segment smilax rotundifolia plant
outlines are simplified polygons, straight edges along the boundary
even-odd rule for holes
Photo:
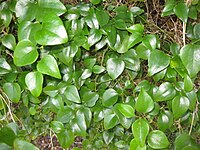
[[[200,123],[199,102],[200,96],[199,83],[200,59],[200,25],[197,21],[200,9],[199,0],[187,1],[167,0],[161,15],[163,17],[170,16],[177,17],[182,24],[182,43],[167,42],[160,38],[158,34],[153,34],[146,32],[145,28],[148,24],[146,12],[141,8],[145,7],[146,2],[135,2],[133,6],[129,8],[125,5],[104,5],[101,0],[91,0],[89,4],[81,2],[76,5],[66,5],[58,0],[8,0],[0,2],[0,26],[1,30],[0,61],[0,147],[4,149],[27,149],[34,150],[39,149],[34,144],[35,139],[42,135],[51,135],[49,147],[54,148],[53,137],[56,136],[62,148],[69,148],[74,142],[77,137],[82,137],[82,149],[117,149],[145,150],[158,149],[199,150]]]

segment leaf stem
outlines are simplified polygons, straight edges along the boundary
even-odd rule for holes
[[[191,135],[192,129],[194,124],[195,114],[197,114],[198,110],[198,108],[199,102],[197,100],[195,110],[193,111],[191,125],[190,126],[189,135]]]

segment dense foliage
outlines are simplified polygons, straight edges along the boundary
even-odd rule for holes
[[[144,6],[143,2],[129,8],[124,5],[118,6],[112,5],[108,6],[102,5],[101,0],[91,0],[89,4],[83,3],[76,5],[65,5],[58,0],[7,0],[0,3],[0,27],[1,31],[0,38],[0,123],[0,147],[4,149],[34,150],[39,148],[30,143],[40,135],[47,134],[51,136],[56,135],[61,147],[68,148],[74,141],[75,137],[80,136],[83,140],[82,145],[84,149],[129,149],[134,150],[157,149],[196,150],[200,148],[198,144],[200,135],[200,114],[199,110],[200,94],[199,86],[200,56],[200,24],[195,22],[198,18],[200,9],[200,2],[196,0],[186,2],[173,0],[167,1],[162,13],[162,17],[172,15],[179,18],[182,23],[183,33],[183,43],[161,40],[158,34],[149,33],[145,30],[146,18],[146,11],[137,6]]]

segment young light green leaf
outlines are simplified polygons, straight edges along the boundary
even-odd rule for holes
[[[21,88],[18,83],[4,83],[3,85],[3,89],[5,93],[12,102],[17,103],[18,103],[21,97]]]
[[[37,97],[41,94],[42,90],[43,80],[43,76],[40,72],[36,71],[37,72],[31,72],[27,74],[25,78],[25,82],[29,90],[33,96]]]
[[[180,58],[181,58],[183,64],[187,70],[191,78],[195,77],[200,70],[200,45],[190,44],[189,45],[185,45],[185,46],[181,48],[180,54]]]
[[[148,60],[148,75],[151,76],[163,70],[169,65],[170,61],[170,57],[168,55],[163,52],[158,50],[153,50],[155,51],[152,51]]]
[[[122,103],[118,104],[118,108],[117,106],[118,109],[125,117],[130,118],[134,116],[135,115],[134,112],[134,108],[128,104],[125,104]]]
[[[148,141],[147,141],[149,146],[154,149],[160,149],[167,148],[169,145],[170,144],[167,137],[162,131],[158,130],[154,130],[150,132],[148,136]]]
[[[145,145],[147,136],[149,132],[149,125],[146,120],[142,119],[137,119],[132,125],[132,131],[134,138],[139,146],[144,147]]]
[[[59,17],[52,13],[46,15],[42,19],[42,29],[37,31],[35,34],[35,39],[38,44],[43,45],[55,45],[62,44],[68,42],[68,36],[64,26],[63,23]]]
[[[16,41],[14,36],[12,35],[14,34],[8,34],[4,36],[2,40],[2,44],[7,48],[11,50],[14,50],[16,45]]]
[[[81,103],[80,97],[77,89],[76,86],[72,85],[69,86],[68,85],[64,92],[64,94],[67,100],[77,103]]]
[[[39,150],[39,148],[38,148],[31,143],[29,143],[29,142],[18,139],[15,139],[14,144],[14,149],[17,150],[28,150],[26,149],[33,150]]]
[[[149,94],[142,88],[139,95],[137,100],[135,106],[136,111],[144,113],[147,113],[151,111],[152,109],[153,111],[154,105],[154,104],[153,100]]]
[[[135,139],[132,139],[130,143],[130,150],[146,150],[146,145],[145,145],[142,147],[139,145]]]
[[[164,112],[161,112],[158,118],[158,122],[157,123],[159,127],[160,130],[164,132],[165,130],[170,128],[172,126],[173,122],[173,115],[170,111],[166,110],[162,111]]]
[[[2,75],[10,72],[12,69],[11,67],[4,58],[0,58],[0,75]]]
[[[176,117],[176,119],[180,117],[188,110],[190,103],[189,99],[187,97],[181,96],[177,96],[173,99],[172,104],[172,110],[174,117],[175,119]]]
[[[133,34],[138,33],[140,35],[142,35],[144,31],[144,26],[141,24],[135,24],[127,28],[128,31]]]
[[[124,60],[123,62],[121,59],[117,58],[109,58],[106,63],[106,69],[110,77],[114,80],[120,76],[124,70],[125,66]]]
[[[118,98],[118,93],[113,89],[108,89],[103,93],[102,102],[103,106],[110,107],[108,106],[112,106],[117,102]]]
[[[187,3],[181,3],[181,2],[177,4],[174,8],[174,12],[176,16],[184,22],[186,23],[187,22],[189,9],[187,5],[185,4]]]
[[[19,42],[16,47],[14,51],[14,62],[16,66],[22,66],[29,65],[33,63],[37,60],[38,56],[38,52],[36,47],[31,41],[27,40],[23,40]]]
[[[95,65],[92,69],[93,73],[98,74],[99,74],[105,71],[105,68],[103,66]]]
[[[44,56],[38,63],[37,66],[37,70],[42,73],[56,78],[61,79],[61,77],[59,69],[56,61],[54,57],[50,55],[48,55]]]
[[[184,89],[186,92],[190,92],[193,88],[193,82],[189,76],[187,74],[184,79]]]

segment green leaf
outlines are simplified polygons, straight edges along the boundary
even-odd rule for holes
[[[145,145],[142,147],[139,145],[135,139],[132,139],[130,143],[130,150],[146,150],[146,145]]]
[[[37,31],[35,34],[35,39],[38,44],[43,45],[56,45],[66,43],[68,42],[68,36],[64,26],[63,23],[59,17],[52,13],[53,14],[49,13],[51,14],[44,15],[46,16],[42,18],[42,29]]]
[[[48,95],[52,97],[55,97],[58,93],[58,87],[53,85],[47,85],[47,86],[43,88],[43,92]]]
[[[75,116],[73,110],[69,107],[64,107],[64,109],[60,109],[57,113],[56,120],[63,123],[69,123]]]
[[[196,143],[195,142],[191,137],[191,136],[185,133],[181,133],[183,134],[178,135],[175,141],[175,145],[174,143],[175,147],[174,150],[194,150],[198,150],[199,149],[199,145]],[[188,146],[191,146],[191,148],[189,149]]]
[[[12,70],[11,66],[9,65],[5,59],[0,57],[0,75],[2,75],[8,73]]]
[[[176,119],[180,117],[188,110],[190,103],[189,99],[187,97],[181,96],[177,96],[173,99],[172,104],[172,110],[174,117],[175,119],[176,117]]]
[[[193,33],[195,38],[198,39],[200,38],[200,23],[199,23],[195,25],[193,29]]]
[[[153,111],[154,105],[154,104],[153,100],[149,94],[142,88],[139,95],[137,100],[135,106],[136,111],[144,113],[147,113],[151,111],[152,109]]]
[[[72,85],[68,86],[67,86],[64,92],[64,94],[67,100],[77,103],[81,103],[80,97],[77,89],[76,86]]]
[[[102,36],[101,30],[97,29],[92,29],[91,28],[90,33],[88,37],[88,44],[91,46],[98,42],[101,38]]]
[[[14,62],[16,66],[22,66],[29,65],[33,63],[37,60],[38,56],[38,52],[36,47],[31,41],[27,40],[23,40],[19,42],[16,47],[14,51]]]
[[[74,141],[74,137],[75,139],[73,132],[69,130],[65,130],[65,131],[58,134],[57,135],[58,140],[60,144],[63,148],[69,148]]]
[[[195,77],[198,73],[200,70],[200,57],[199,59],[200,53],[200,45],[190,44],[189,45],[185,45],[185,46],[181,48],[180,54],[180,58],[181,58],[183,64],[187,70],[191,78]]]
[[[97,65],[95,65],[92,70],[94,72],[92,73],[99,74],[105,71],[105,67]]]
[[[108,40],[108,44],[110,47],[114,47],[115,43],[116,45],[117,35],[116,28],[113,26],[111,26],[111,28],[109,32],[107,32]]]
[[[16,137],[16,135],[12,128],[8,126],[9,124],[8,125],[1,128],[0,133],[0,143],[4,143],[10,146],[13,146],[13,143]]]
[[[170,57],[166,54],[164,52],[157,50],[153,50],[155,51],[152,51],[149,57],[148,62],[148,75],[151,76],[163,70],[169,65],[170,61]]]
[[[89,91],[90,92],[85,92],[83,95],[83,103],[87,103],[85,104],[89,107],[93,107],[98,99],[99,99],[99,97],[98,93]]]
[[[118,119],[116,115],[111,111],[110,113],[109,111],[105,113],[104,116],[104,127],[106,130],[110,129],[114,127],[118,124]]]
[[[102,102],[103,106],[110,107],[108,106],[112,106],[117,102],[118,98],[118,93],[113,89],[108,89],[103,93]]]
[[[190,18],[196,20],[198,15],[198,12],[196,6],[192,5],[193,6],[190,6],[188,15],[189,17]]]
[[[157,35],[149,34],[145,36],[142,42],[144,46],[150,50],[155,50],[157,46],[158,43],[156,42],[158,42],[156,36]]]
[[[176,91],[174,87],[171,83],[167,82],[163,82],[165,83],[162,83],[156,91],[155,90],[154,97],[155,101],[165,101],[170,100],[174,98],[176,94]]]
[[[143,13],[145,11],[139,7],[135,6],[133,7],[131,7],[130,9],[131,13],[132,11],[133,17],[135,17]],[[144,0],[139,0],[142,1]]]
[[[131,106],[127,104],[119,103],[117,109],[118,107],[118,109],[125,117],[130,118],[134,116],[135,115],[134,112],[134,108]]]
[[[114,137],[114,133],[113,132],[105,131],[103,133],[103,138],[105,142],[107,145],[111,143]]]
[[[51,127],[54,132],[56,133],[60,133],[64,131],[64,126],[62,122],[56,121],[52,121],[51,123]]]
[[[2,44],[7,48],[11,50],[14,50],[16,45],[16,41],[14,36],[12,35],[14,34],[8,34],[4,36],[2,40]]]
[[[41,24],[37,22],[34,22],[34,23],[30,21],[24,21],[20,23],[18,29],[18,40],[21,41],[27,39],[25,40],[29,40],[34,44],[36,44],[35,37],[34,37],[36,32],[39,30],[41,30]]]
[[[123,40],[121,44],[120,42],[120,44],[116,49],[118,53],[124,53],[128,51],[129,41],[129,36],[127,35]]]
[[[41,94],[42,90],[43,82],[43,75],[39,72],[35,71],[37,72],[31,72],[27,74],[25,78],[25,82],[29,90],[33,96],[37,97]]]
[[[85,69],[82,74],[80,78],[84,80],[88,78],[92,75],[92,73],[90,69]]]
[[[158,130],[154,130],[150,132],[148,136],[148,144],[151,148],[156,149],[160,149],[167,148],[169,145],[170,144],[168,140],[166,135],[161,131]]]
[[[187,74],[184,79],[184,89],[186,92],[190,92],[193,88],[193,82],[189,76]]]
[[[165,111],[161,112],[158,118],[157,124],[158,124],[160,130],[165,131],[166,129],[170,129],[171,125],[172,127],[173,121],[173,115],[170,111],[166,110],[163,110]]]
[[[39,11],[37,12],[39,16],[41,13],[47,13],[51,12],[50,13],[52,12],[58,16],[59,16],[65,13],[66,11],[66,9],[62,2],[59,1],[61,0],[55,0],[51,1],[47,0],[38,0]]]
[[[143,39],[142,35],[137,33],[133,33],[135,34],[131,34],[129,37],[128,46],[128,48],[132,48],[133,47],[137,44],[141,42]]]
[[[125,64],[121,59],[117,58],[109,58],[106,63],[106,69],[110,77],[114,80],[120,76],[124,70],[125,66]]]
[[[12,12],[11,11],[7,9],[2,9],[4,10],[0,10],[0,19],[4,20],[3,21],[3,23],[7,28],[10,24],[12,19]]]
[[[99,2],[100,4],[102,0],[90,0],[91,3],[95,5],[99,4]]]
[[[96,16],[100,26],[102,27],[108,24],[110,17],[108,13],[109,12],[107,12],[104,10],[98,10],[97,8],[96,12]]]
[[[149,132],[149,125],[146,120],[142,119],[137,119],[132,125],[132,132],[135,140],[140,147],[144,147],[145,145],[147,136]]]
[[[141,24],[135,24],[127,28],[128,31],[133,34],[138,33],[140,36],[143,35],[144,30],[144,26]]]
[[[187,7],[186,3],[179,3],[174,7],[174,11],[175,15],[185,23],[187,22],[189,10],[188,5]]]
[[[37,70],[42,73],[56,78],[61,79],[61,77],[59,69],[56,61],[54,57],[50,55],[48,55],[44,56],[38,63],[37,66]]]
[[[166,1],[166,3],[161,15],[161,17],[168,16],[174,14],[174,11],[173,10],[175,6],[175,1],[173,0],[170,0]]]
[[[31,143],[27,142],[23,140],[17,139],[15,139],[14,144],[14,149],[17,150],[28,150],[26,149],[31,150],[39,150],[39,148],[38,148]]]
[[[21,97],[21,89],[18,83],[4,83],[3,85],[3,89],[5,93],[12,102],[17,103],[18,103]]]
[[[151,49],[150,51],[149,49],[145,47],[143,43],[142,43],[138,45],[136,49],[136,52],[139,58],[146,60],[148,59],[151,53]]]

